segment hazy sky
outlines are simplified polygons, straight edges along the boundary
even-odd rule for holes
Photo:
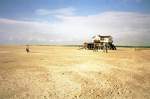
[[[3,44],[28,44],[32,43],[37,44],[81,44],[85,41],[91,41],[92,36],[96,34],[105,35],[113,35],[114,43],[118,45],[150,45],[150,0],[0,0],[0,43]]]

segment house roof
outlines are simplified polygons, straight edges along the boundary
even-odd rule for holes
[[[113,37],[109,35],[108,36],[96,35],[99,37],[106,38]],[[94,36],[91,38],[95,38],[97,36]]]

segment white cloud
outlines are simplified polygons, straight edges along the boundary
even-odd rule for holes
[[[94,15],[85,16],[67,15],[65,16],[59,15],[59,19],[52,23],[48,22],[23,21],[7,19],[0,19],[0,32],[1,38],[3,34],[3,38],[7,39],[8,35],[11,40],[18,38],[21,38],[25,40],[30,40],[49,42],[56,43],[54,42],[65,43],[69,42],[72,43],[79,43],[79,42],[91,39],[92,36],[96,34],[107,35],[112,35],[116,44],[125,44],[129,45],[134,44],[141,44],[145,43],[145,44],[149,45],[150,39],[150,14],[137,13],[133,12],[117,12],[114,11],[110,12],[105,12]]]
[[[37,15],[41,15],[45,16],[50,15],[55,15],[53,16],[57,15],[61,15],[65,16],[68,15],[66,16],[70,15],[74,15],[75,9],[71,7],[67,7],[67,8],[53,9],[54,10],[44,9],[37,9],[36,12]]]
[[[129,12],[106,12],[95,15],[85,16],[65,16],[59,17],[62,21],[56,24],[56,27],[58,27],[58,31],[61,32],[67,33],[69,35],[67,36],[75,35],[73,36],[84,40],[85,40],[95,34],[110,35],[112,35],[117,43],[124,44],[140,44],[144,42],[147,42],[148,45],[149,41],[150,40],[148,40],[150,36],[149,31],[150,33],[150,16],[149,14],[145,14]]]

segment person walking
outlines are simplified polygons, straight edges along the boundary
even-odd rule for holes
[[[107,53],[108,53],[108,48],[107,50],[108,44],[106,42],[104,45],[103,51]]]
[[[29,53],[30,52],[29,45],[27,45],[26,48],[26,52]]]

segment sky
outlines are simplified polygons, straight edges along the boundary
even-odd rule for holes
[[[127,45],[150,46],[150,0],[0,0],[0,44],[81,44],[84,42],[91,42],[93,36],[98,34],[103,35],[112,35],[113,39],[115,45]]]

